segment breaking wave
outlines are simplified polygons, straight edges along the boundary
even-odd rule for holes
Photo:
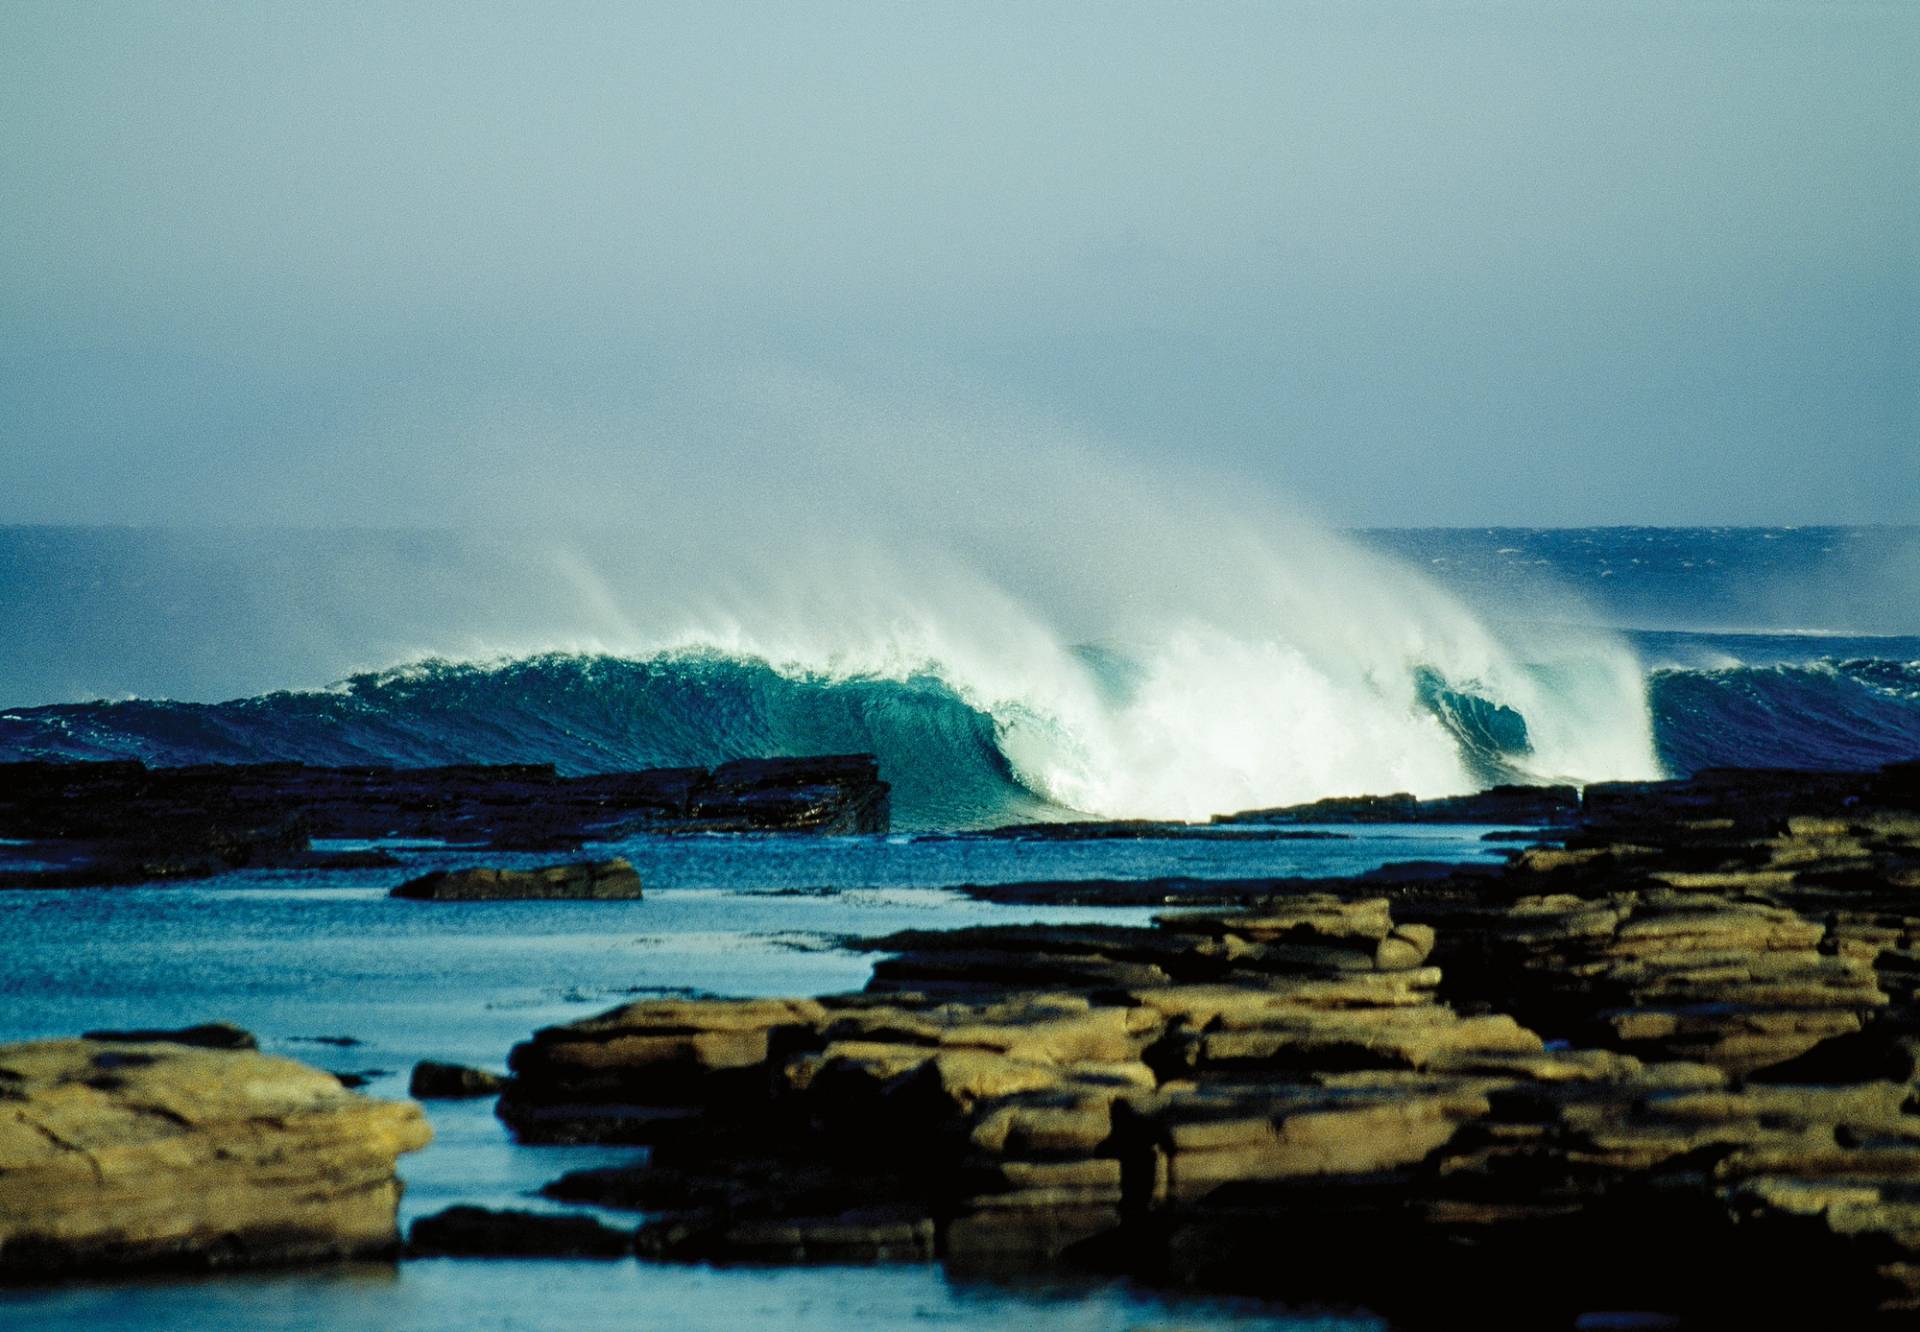
[[[479,664],[433,659],[351,678],[328,690],[278,692],[215,704],[135,699],[38,707],[0,713],[0,759],[137,757],[153,764],[261,761],[413,765],[467,762],[550,762],[567,772],[720,762],[734,756],[873,751],[894,788],[896,818],[903,828],[964,827],[1075,814],[1183,817],[1365,790],[1457,791],[1499,780],[1616,776],[1618,771],[1563,771],[1571,722],[1540,706],[1559,687],[1576,708],[1613,688],[1605,671],[1533,667],[1518,680],[1527,699],[1505,699],[1421,665],[1399,680],[1331,680],[1286,646],[1211,643],[1189,633],[1148,654],[1104,646],[1072,649],[1048,687],[1015,697],[988,697],[977,684],[928,667],[883,672],[807,669],[716,649],[680,650],[640,658],[559,652]]]
[[[1240,684],[1222,673],[1218,647],[1172,644],[1157,662],[1101,646],[1072,653],[1096,705],[1077,716],[1032,699],[991,700],[934,670],[834,675],[711,650],[662,653],[648,658],[556,653],[482,664],[430,660],[352,678],[329,690],[280,692],[216,704],[131,700],[17,709],[0,715],[0,758],[140,758],[154,764],[261,761],[414,765],[466,762],[549,762],[570,773],[662,765],[709,765],[743,755],[870,751],[878,754],[903,828],[953,828],[1074,814],[1189,817],[1326,795],[1411,788],[1425,795],[1507,781],[1647,775],[1566,764],[1567,710],[1606,692],[1591,663],[1529,668],[1530,698],[1521,702],[1418,666],[1405,683],[1406,709],[1395,715],[1376,686],[1347,682],[1362,718],[1315,716],[1314,709],[1342,706],[1335,682],[1311,679],[1277,647],[1243,649]],[[1865,659],[1803,664],[1655,670],[1648,679],[1653,743],[1663,769],[1677,775],[1716,765],[1863,768],[1920,755],[1920,663]],[[1170,688],[1169,671],[1213,672]]]

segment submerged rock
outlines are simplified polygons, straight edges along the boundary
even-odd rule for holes
[[[355,1096],[329,1072],[244,1050],[211,1049],[163,1042],[113,1042],[82,1039],[0,1046],[0,1280],[19,1281],[100,1275],[128,1268],[214,1268],[392,1256],[398,1250],[396,1157],[426,1145],[431,1133],[417,1105]]]
[[[392,897],[419,900],[453,901],[556,900],[638,900],[643,896],[640,878],[629,862],[618,858],[600,862],[579,862],[523,871],[483,867],[431,873],[405,882],[392,890]]]
[[[620,1258],[634,1251],[634,1235],[583,1215],[559,1215],[513,1210],[495,1210],[458,1204],[415,1222],[409,1232],[408,1251],[411,1256],[531,1257],[558,1258]]]
[[[1575,821],[1581,812],[1581,792],[1568,785],[1499,785],[1476,793],[1420,800],[1409,793],[1329,798],[1296,806],[1251,810],[1217,816],[1213,822],[1220,825],[1318,823],[1345,824],[1397,823],[1470,824],[1561,824]]]

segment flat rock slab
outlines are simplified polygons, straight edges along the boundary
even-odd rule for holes
[[[417,1104],[374,1100],[349,1092],[334,1075],[294,1061],[237,1049],[215,1049],[162,1042],[112,1042],[80,1039],[0,1046],[0,1282],[96,1276],[133,1268],[213,1268],[391,1256],[398,1250],[396,1157],[425,1145],[432,1135]]]
[[[641,879],[625,858],[598,862],[579,862],[523,871],[482,867],[432,873],[410,880],[392,890],[391,896],[405,899],[443,901],[569,900],[638,900],[643,897]]]

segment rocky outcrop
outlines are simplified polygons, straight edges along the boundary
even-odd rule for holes
[[[904,949],[897,974],[876,974],[874,993],[810,1001],[644,1002],[541,1033],[513,1053],[516,1080],[499,1112],[524,1140],[652,1142],[648,1165],[572,1175],[549,1190],[558,1198],[667,1213],[640,1230],[640,1251],[660,1257],[807,1261],[942,1256],[959,1267],[1042,1265],[1122,1234],[1128,1213],[1199,1198],[1226,1180],[1302,1178],[1412,1166],[1489,1109],[1484,1088],[1447,1064],[1542,1057],[1540,1039],[1503,1016],[1462,1017],[1435,999],[1438,972],[1420,965],[1432,934],[1395,926],[1384,902],[1308,897],[1251,915],[1183,914],[1146,929],[1010,929],[892,937],[877,944]],[[954,978],[970,967],[1000,992],[989,998],[971,984],[942,997],[890,987]],[[1302,1074],[1319,1066],[1355,1071],[1348,1083],[1324,1084]]]
[[[159,1042],[218,1049],[253,1050],[258,1048],[258,1040],[252,1033],[228,1023],[216,1022],[183,1028],[165,1029],[101,1030],[83,1033],[83,1039],[91,1041],[126,1043],[142,1043]]]
[[[198,877],[248,867],[370,867],[397,863],[383,852],[315,852],[310,839],[429,838],[518,850],[561,849],[642,832],[783,831],[847,834],[889,830],[889,791],[871,755],[736,760],[712,769],[660,769],[566,777],[549,765],[470,765],[419,769],[314,767],[298,764],[213,765],[150,769],[136,761],[0,764],[0,838],[20,839],[30,867],[0,870],[8,887],[69,886]]]
[[[431,1135],[417,1105],[370,1100],[347,1091],[333,1075],[293,1061],[247,1051],[155,1042],[68,1040],[0,1046],[0,1279],[17,1281],[100,1274],[133,1267],[210,1268],[390,1256],[398,1249],[396,1156],[425,1145]]]
[[[638,900],[643,896],[641,880],[629,862],[618,858],[606,861],[570,863],[531,870],[480,868],[434,872],[408,881],[391,890],[391,897],[435,901],[581,900]]]
[[[1503,785],[1467,795],[1419,799],[1408,793],[1329,798],[1305,804],[1220,815],[1212,821],[1217,825],[1321,823],[1339,824],[1405,823],[1550,825],[1576,822],[1582,810],[1581,793],[1575,787],[1563,785]]]
[[[1366,1303],[1414,1320],[1466,1302],[1486,1324],[1558,1325],[1596,1307],[1664,1310],[1715,1321],[1902,1321],[1920,1309],[1920,1012],[1913,999],[1920,925],[1920,783],[1896,771],[1812,782],[1809,815],[1765,784],[1717,778],[1712,798],[1682,783],[1666,813],[1645,787],[1619,797],[1624,809],[1493,870],[1436,866],[1351,880],[1281,885],[1249,904],[1162,914],[1152,926],[998,926],[886,936],[868,992],[820,999],[641,1003],[537,1034],[512,1055],[516,1078],[499,1111],[524,1140],[651,1142],[646,1165],[579,1172],[549,1186],[553,1197],[649,1213],[635,1243],[644,1256],[686,1260],[802,1261],[940,1257],[955,1269],[992,1270],[1076,1262],[1173,1282]]]

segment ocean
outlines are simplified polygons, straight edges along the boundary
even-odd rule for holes
[[[1685,774],[1718,764],[1859,768],[1920,754],[1920,528],[1448,530],[1365,531],[1314,549],[1309,588],[1255,582],[1239,605],[1223,605],[1214,588],[1091,620],[1053,599],[903,588],[881,603],[830,568],[755,625],[723,590],[660,607],[657,588],[596,551],[436,533],[0,528],[0,759],[137,757],[153,764],[298,760],[322,764],[547,761],[570,773],[717,762],[744,755],[873,752],[893,789],[896,826],[918,831],[1077,816],[1186,818],[1352,793],[1449,794],[1502,780],[1579,782]]]
[[[1457,529],[1358,532],[1316,544],[1309,586],[1194,587],[1192,597],[1100,616],[1007,587],[951,606],[917,589],[817,589],[773,629],[726,599],[672,598],[670,614],[627,610],[618,560],[581,548],[451,533],[0,529],[0,759],[138,757],[152,764],[296,759],[317,763],[551,762],[568,773],[717,761],[747,755],[872,751],[894,790],[894,833],[864,837],[642,836],[590,849],[632,858],[648,886],[643,902],[432,904],[388,899],[400,878],[472,858],[457,847],[397,844],[400,870],[250,871],[174,886],[0,893],[0,1041],[226,1019],[258,1032],[264,1048],[367,1078],[371,1095],[402,1095],[412,1063],[427,1057],[503,1069],[508,1048],[533,1030],[645,995],[802,995],[860,988],[872,958],[845,945],[855,936],[987,922],[1144,920],[1141,909],[989,906],[953,890],[957,884],[1102,877],[1343,875],[1400,859],[1494,860],[1497,829],[1366,826],[1323,840],[1242,840],[1203,833],[1121,840],[1035,840],[981,835],[993,825],[1095,816],[1182,819],[1335,795],[1400,790],[1435,796],[1496,782],[1657,777],[1727,764],[1856,769],[1920,755],[1920,529]],[[583,1327],[940,1326],[1386,1328],[1372,1313],[1174,1296],[1111,1280],[981,1285],[926,1267],[788,1270],[430,1260],[378,1268],[0,1291],[0,1324],[54,1329]],[[432,1105],[436,1144],[403,1162],[407,1219],[459,1201],[538,1208],[541,1182],[629,1152],[513,1146],[484,1103]]]

